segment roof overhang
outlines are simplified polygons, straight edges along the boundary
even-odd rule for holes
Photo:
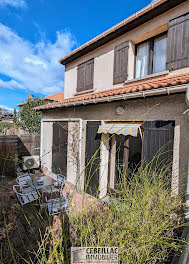
[[[166,12],[172,8],[187,1],[188,0],[156,0],[158,1],[154,1],[150,4],[136,13],[119,23],[101,34],[86,43],[73,51],[59,60],[60,63],[64,65],[69,63],[84,55],[109,42],[124,34],[133,29]]]
[[[161,95],[170,95],[170,94],[186,92],[186,91],[189,86],[189,84],[183,84],[185,85],[171,86],[167,87],[148,90],[144,91],[134,92],[126,94],[122,94],[104,97],[80,101],[63,103],[51,105],[43,105],[34,109],[41,111],[42,110],[46,110],[50,109],[72,107],[84,105],[101,103],[117,101],[124,100],[142,98]]]

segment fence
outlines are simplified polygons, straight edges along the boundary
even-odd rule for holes
[[[0,136],[0,175],[13,176],[17,175],[16,174],[16,168],[19,162],[18,161],[22,159],[22,156],[39,155],[40,151],[40,137],[39,135],[31,134],[23,134],[19,136],[20,137],[11,135],[5,136]]]
[[[17,167],[18,149],[18,144],[19,138],[16,136],[0,136],[0,175],[13,176],[15,176],[16,171],[15,170],[16,165]]]

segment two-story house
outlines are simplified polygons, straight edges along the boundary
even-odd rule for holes
[[[189,195],[189,183],[187,188],[189,157],[189,116],[187,111],[189,104],[189,68],[189,1],[179,0],[157,0],[83,45],[64,57],[60,59],[60,63],[65,66],[65,81],[64,100],[38,107],[43,113],[41,132],[41,158],[43,166],[56,173],[61,172],[67,176],[67,180],[83,190],[86,182],[89,180],[88,192],[93,194],[99,186],[99,197],[106,195],[108,187],[114,189],[119,180],[120,173],[125,169],[129,171],[143,160],[150,161],[159,150],[163,150],[159,163],[161,167],[168,162],[172,162],[172,191],[177,194],[186,189]],[[87,164],[95,153],[95,158],[86,170]],[[89,175],[93,175],[91,180]]]

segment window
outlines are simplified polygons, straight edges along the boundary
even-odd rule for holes
[[[165,34],[160,36],[149,40],[137,45],[136,50],[136,61],[135,78],[141,78],[149,74],[155,73],[162,72],[166,70],[167,54],[167,35]]]
[[[79,65],[78,64],[77,75],[77,93],[84,92],[88,90],[92,90],[93,89],[93,85],[94,69],[94,59],[92,59],[90,60]]]

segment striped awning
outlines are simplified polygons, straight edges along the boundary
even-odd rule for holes
[[[139,132],[142,137],[141,128],[142,123],[120,123],[107,123],[109,124],[104,124],[99,126],[98,133],[110,134],[125,135],[125,136],[130,135],[136,137],[137,137],[138,133]]]

